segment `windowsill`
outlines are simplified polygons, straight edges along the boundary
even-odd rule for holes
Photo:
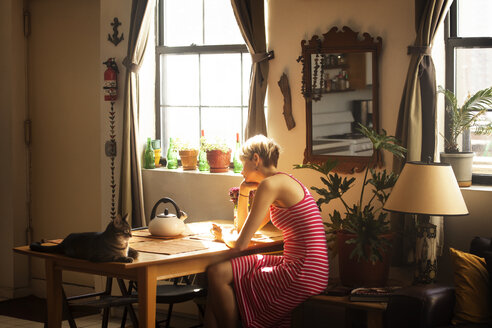
[[[469,187],[460,187],[461,191],[481,191],[492,192],[492,185],[485,185],[473,184]]]
[[[234,173],[232,169],[229,169],[228,172],[218,173],[212,173],[208,171],[199,171],[198,169],[194,170],[183,170],[182,166],[176,169],[168,169],[165,167],[158,167],[160,168],[150,169],[142,169],[142,171],[147,171],[164,172],[168,173],[185,174],[194,174],[203,175],[224,176],[235,176],[239,177],[242,175],[239,173]]]
[[[214,219],[229,220],[233,218],[233,208],[230,200],[229,193],[230,188],[239,186],[244,177],[241,174],[235,173],[231,170],[224,173],[219,173],[201,172],[197,170],[169,169],[163,167],[154,169],[142,169],[142,179],[145,213],[150,213],[157,201],[163,197],[168,197],[173,199],[188,215],[190,222]]]

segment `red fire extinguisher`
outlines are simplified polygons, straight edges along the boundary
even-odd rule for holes
[[[114,102],[117,98],[117,74],[119,73],[117,65],[114,58],[108,58],[108,60],[102,63],[107,67],[104,73],[104,87],[103,85],[104,93],[104,100]]]

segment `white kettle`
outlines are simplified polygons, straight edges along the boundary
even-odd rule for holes
[[[166,197],[159,200],[154,206],[151,212],[150,219],[151,220],[148,226],[149,232],[153,235],[167,237],[175,236],[179,235],[183,233],[185,229],[185,225],[184,221],[187,217],[186,213],[180,210],[176,203],[171,199]],[[169,202],[173,204],[176,210],[176,214],[169,213],[167,207],[164,212],[156,216],[156,211],[158,206],[162,203],[166,203]]]

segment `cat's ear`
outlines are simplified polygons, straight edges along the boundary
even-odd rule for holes
[[[122,221],[121,215],[119,213],[114,220],[115,223],[118,223]]]
[[[123,221],[127,222],[128,217],[128,213],[127,215],[126,213],[122,219]]]

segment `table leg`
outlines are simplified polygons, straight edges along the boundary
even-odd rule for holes
[[[46,272],[47,304],[47,312],[48,328],[57,328],[61,327],[62,315],[62,271],[56,268],[54,260],[46,259],[45,262]]]
[[[139,269],[138,274],[138,295],[139,303],[138,307],[139,315],[139,326],[143,328],[155,328],[156,303],[156,299],[157,277],[155,267],[151,266],[147,266]]]
[[[367,328],[379,328],[383,327],[383,313],[380,311],[367,311]]]

